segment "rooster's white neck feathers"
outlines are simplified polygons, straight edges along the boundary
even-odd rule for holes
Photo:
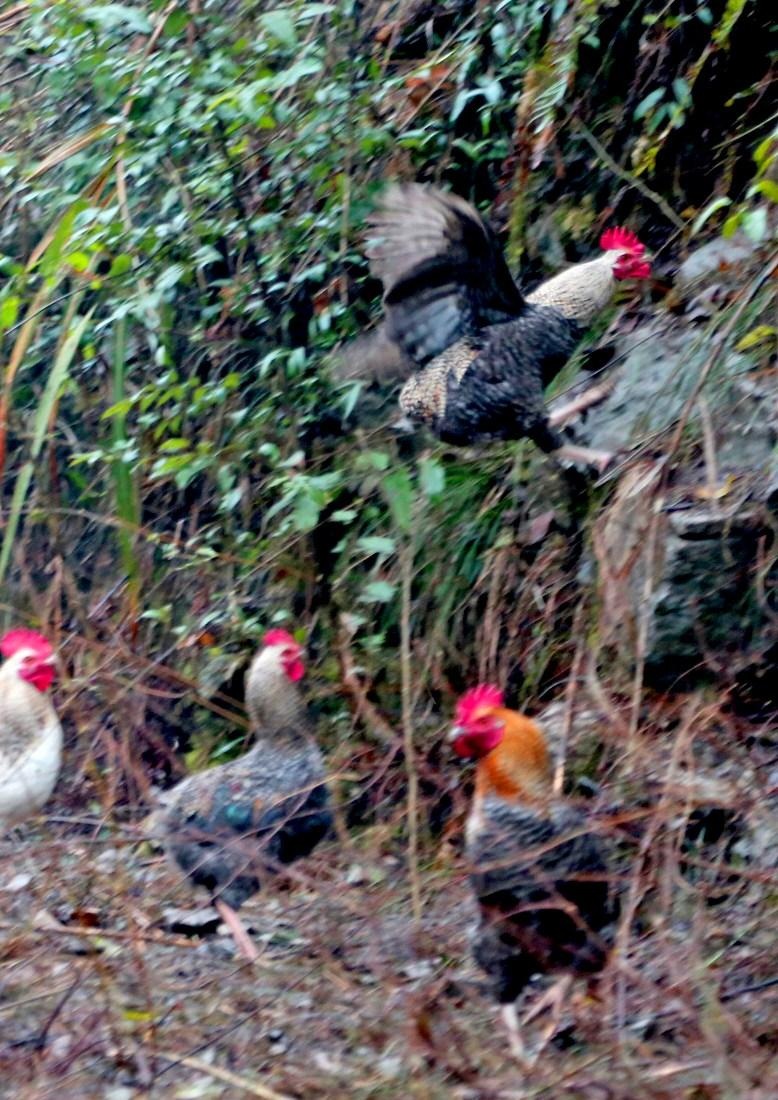
[[[621,250],[609,250],[594,260],[576,264],[544,282],[525,298],[533,304],[553,308],[568,319],[584,326],[590,323],[598,313],[610,303],[615,287],[613,272],[614,264],[623,253]]]

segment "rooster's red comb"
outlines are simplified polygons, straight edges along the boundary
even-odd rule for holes
[[[503,692],[494,684],[479,684],[462,695],[456,704],[455,720],[457,725],[466,726],[470,723],[477,712],[502,707],[504,700]]]
[[[293,636],[287,631],[281,628],[277,628],[267,631],[263,640],[263,646],[298,645]]]
[[[22,649],[29,649],[42,657],[47,657],[53,655],[53,648],[48,640],[38,632],[30,629],[21,627],[10,630],[0,639],[0,653],[4,658],[9,658]]]
[[[635,256],[642,256],[645,251],[645,247],[635,233],[623,227],[614,227],[604,231],[599,242],[601,248],[605,251],[620,249],[629,252]]]

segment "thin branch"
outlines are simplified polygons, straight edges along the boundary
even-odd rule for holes
[[[401,667],[401,695],[405,764],[408,784],[407,805],[408,835],[408,871],[410,884],[412,917],[417,933],[421,928],[422,906],[419,873],[418,800],[418,772],[416,762],[413,734],[411,642],[411,593],[413,558],[413,545],[410,536],[400,555],[401,577],[400,663]]]
[[[249,1080],[221,1067],[210,1064],[203,1060],[191,1055],[181,1055],[174,1052],[156,1051],[156,1055],[174,1065],[183,1065],[230,1085],[241,1090],[249,1095],[259,1097],[263,1100],[293,1100],[288,1095],[279,1093],[267,1087]]]
[[[607,168],[631,187],[638,191],[646,198],[657,206],[668,220],[680,231],[685,232],[688,224],[682,220],[662,197],[637,178],[618,165],[580,118],[576,117],[573,120],[574,125]]]

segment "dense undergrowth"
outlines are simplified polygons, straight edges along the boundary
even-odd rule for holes
[[[369,276],[361,244],[365,220],[385,179],[417,179],[449,186],[488,211],[525,283],[587,255],[606,223],[627,222],[658,256],[651,296],[619,302],[588,338],[591,363],[620,323],[675,305],[669,291],[677,262],[699,243],[740,229],[765,255],[777,195],[773,60],[764,47],[774,14],[766,0],[630,3],[625,0],[270,3],[200,0],[124,4],[34,0],[0,10],[0,622],[37,625],[60,646],[64,673],[57,702],[66,730],[68,763],[55,800],[71,814],[67,829],[135,817],[151,786],[235,751],[244,742],[241,672],[268,624],[288,622],[308,640],[323,743],[341,780],[343,819],[352,829],[341,871],[362,860],[370,889],[397,874],[407,823],[403,755],[415,744],[425,829],[419,854],[430,896],[452,885],[440,869],[440,836],[456,837],[465,799],[439,742],[456,691],[478,679],[495,679],[529,711],[562,700],[570,770],[597,776],[610,796],[650,819],[629,863],[629,906],[652,895],[661,979],[651,994],[657,1013],[666,974],[687,974],[681,1042],[693,1032],[701,1065],[730,1056],[729,1081],[739,1087],[776,1038],[747,1036],[707,1004],[710,990],[739,985],[718,961],[733,946],[707,895],[733,883],[721,861],[747,867],[731,893],[750,929],[728,956],[743,965],[741,985],[770,969],[761,854],[732,855],[740,834],[701,850],[685,827],[701,809],[679,778],[702,760],[715,769],[732,752],[724,810],[760,819],[775,702],[732,708],[722,682],[690,695],[648,694],[639,678],[617,679],[598,622],[598,588],[578,557],[594,531],[594,561],[616,481],[592,489],[587,514],[605,517],[599,528],[572,514],[557,472],[527,444],[464,452],[395,433],[391,388],[334,380],[336,349],[377,320],[380,288]],[[739,347],[756,369],[769,369],[775,340],[768,281],[695,333],[696,342]],[[95,889],[107,924],[130,921],[128,899],[98,867]],[[584,735],[572,728],[572,700],[582,695],[606,719]],[[701,446],[691,425],[673,442],[674,424],[654,441],[655,453]],[[438,997],[460,942],[441,917],[441,937],[455,945],[440,966]],[[446,1059],[439,1083],[408,1095],[449,1095]],[[387,887],[380,904],[395,914],[403,890]],[[342,919],[335,879],[326,882],[335,923]],[[694,937],[679,939],[674,921],[696,921]],[[725,1095],[703,1084],[682,1094],[697,1098]],[[659,1031],[668,1068],[678,1051]],[[50,904],[44,885],[33,883],[36,905]],[[321,937],[317,905],[302,906]],[[595,1065],[591,1095],[604,1095]]]
[[[529,278],[587,252],[606,221],[630,220],[666,258],[726,219],[763,238],[773,184],[768,58],[758,49],[768,20],[767,4],[729,0],[728,4],[451,3],[440,5],[329,2],[286,5],[33,3],[11,8],[4,45],[0,326],[5,370],[0,436],[5,524],[0,556],[6,618],[38,621],[63,641],[75,688],[111,711],[109,741],[117,737],[159,763],[160,744],[191,741],[190,690],[236,692],[232,676],[269,622],[285,618],[309,634],[331,696],[322,701],[333,717],[347,723],[336,688],[345,664],[364,670],[363,686],[392,724],[399,718],[401,588],[405,577],[414,660],[413,698],[419,715],[476,675],[498,676],[529,702],[553,690],[573,655],[567,639],[576,594],[564,572],[570,532],[528,533],[528,518],[542,512],[547,486],[534,491],[537,456],[515,446],[473,456],[394,439],[390,401],[372,416],[360,384],[333,385],[325,354],[376,317],[378,288],[368,277],[359,236],[378,187],[389,177],[435,180],[487,205]],[[151,694],[126,711],[115,702],[145,683],[174,694],[183,682],[186,700],[163,706]],[[352,691],[352,710],[368,714]]]

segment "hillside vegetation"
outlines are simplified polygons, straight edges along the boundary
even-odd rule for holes
[[[0,1043],[0,1073],[26,1096],[318,1096],[718,1098],[775,1096],[776,1005],[770,989],[741,994],[775,976],[776,626],[776,213],[778,170],[772,6],[765,0],[526,0],[259,2],[255,0],[150,0],[135,4],[29,0],[0,9],[0,622],[37,626],[58,646],[63,666],[56,702],[66,730],[66,766],[44,824],[1,844],[8,902],[0,945],[14,1032]],[[593,253],[606,225],[629,224],[655,254],[655,277],[645,294],[628,290],[597,324],[555,391],[624,365],[619,386],[656,383],[656,391],[622,389],[588,429],[608,433],[631,400],[660,418],[626,433],[618,466],[572,505],[554,465],[527,442],[463,451],[391,429],[397,414],[392,380],[360,381],[354,369],[370,344],[351,343],[380,319],[380,289],[364,259],[365,222],[386,180],[428,181],[460,193],[487,213],[523,286]],[[550,1050],[535,1079],[518,1086],[467,955],[467,888],[458,846],[469,786],[442,741],[457,693],[479,679],[500,682],[512,704],[546,716],[571,791],[592,780],[599,798],[619,807],[627,912],[618,941],[624,961],[598,1008],[577,1005],[569,1050]],[[283,623],[307,641],[322,744],[337,782],[341,842],[291,892],[252,903],[271,968],[261,981],[238,967],[223,945],[157,931],[179,882],[138,839],[156,788],[238,751],[245,741],[242,672],[268,626]],[[685,508],[707,526],[681,528]],[[726,574],[718,603],[705,599]]]

